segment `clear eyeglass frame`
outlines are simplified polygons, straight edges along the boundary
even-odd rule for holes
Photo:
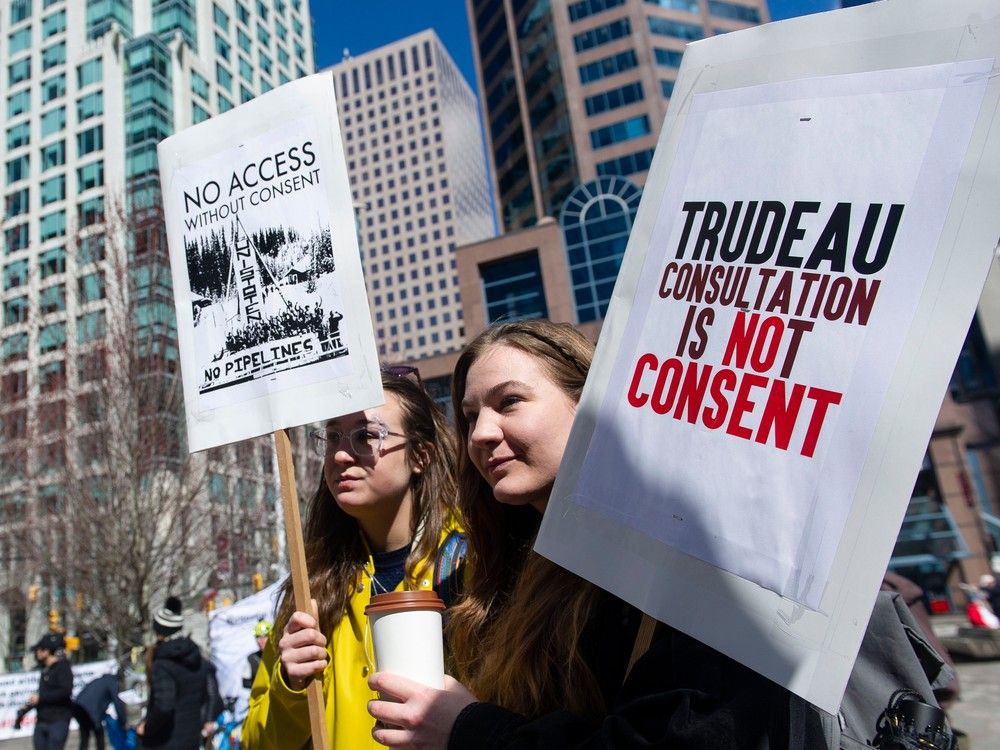
[[[387,426],[379,422],[373,421],[366,425],[352,430],[346,433],[318,429],[310,432],[310,441],[318,455],[325,458],[330,453],[340,450],[346,436],[348,439],[348,451],[356,457],[369,457],[381,453],[385,439],[389,436],[406,438],[404,434],[390,431]]]

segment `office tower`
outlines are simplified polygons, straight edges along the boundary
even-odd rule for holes
[[[644,182],[686,42],[768,21],[765,0],[466,0],[486,123],[488,151],[492,163],[497,210],[503,232],[531,226],[545,216],[558,217],[566,198],[576,186],[602,176],[629,176],[640,185]]]
[[[434,31],[428,30],[333,65],[345,151],[359,226],[360,243],[380,356],[391,361],[410,360],[439,356],[462,348],[464,334],[454,248],[495,234],[476,98]]]
[[[73,534],[87,522],[86,512],[69,502],[86,490],[97,511],[117,498],[114,482],[125,481],[135,465],[142,465],[142,496],[181,477],[178,467],[187,465],[179,400],[169,401],[176,378],[176,331],[159,197],[156,145],[160,139],[314,69],[308,2],[302,0],[6,0],[0,4],[0,75],[3,81],[4,132],[0,142],[4,184],[0,367],[0,527],[0,572],[17,588],[31,584],[34,600],[5,599],[9,617],[0,619],[0,657],[17,659],[41,609],[72,628],[74,619],[84,625],[91,602],[64,571],[85,552]],[[254,572],[246,557],[235,554],[234,528],[251,528],[258,535],[266,524],[258,518],[274,493],[267,445],[222,449],[203,456],[204,487],[192,492],[192,499],[207,498],[210,507],[190,534],[211,528],[224,583],[236,592]],[[34,550],[65,545],[64,558],[51,557],[52,569],[40,570]],[[106,374],[117,361],[118,385],[129,398],[115,399]],[[109,456],[129,439],[144,455]],[[160,528],[174,520],[163,513],[146,521]],[[68,486],[70,477],[86,477],[88,487]],[[230,514],[216,512],[228,503],[236,506]],[[137,535],[131,547],[139,548],[147,541]],[[129,563],[122,549],[119,568]],[[91,469],[104,458],[105,470]]]

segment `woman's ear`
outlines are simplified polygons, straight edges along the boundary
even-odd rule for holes
[[[435,447],[433,443],[427,442],[420,442],[414,449],[414,457],[412,469],[413,473],[418,474],[422,474],[432,461],[435,453]]]

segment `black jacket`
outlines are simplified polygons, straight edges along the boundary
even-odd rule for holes
[[[115,712],[119,722],[124,726],[127,722],[126,711],[123,703],[118,696],[118,677],[113,674],[106,674],[98,677],[85,685],[78,694],[75,701],[87,714],[95,726],[100,726],[102,718],[111,704],[115,705]]]
[[[640,618],[638,611],[607,593],[584,633],[581,648],[612,709],[606,715],[584,717],[561,711],[531,719],[491,704],[475,703],[464,709],[455,722],[449,741],[449,750],[482,749],[552,750],[566,748],[662,748],[666,750],[786,750],[789,736],[788,716],[789,694],[784,689],[716,651],[667,626],[659,625],[653,646],[636,664],[623,686],[622,679]]]
[[[189,637],[183,636],[161,642],[156,646],[152,663],[150,692],[147,707],[142,746],[164,750],[198,750],[201,740],[200,734],[205,718],[204,713],[208,698],[209,663],[202,656],[196,644]]]
[[[37,709],[37,722],[44,722],[69,721],[72,715],[71,704],[71,699],[73,684],[73,676],[71,667],[68,661],[62,657],[55,662],[42,670],[39,684]]]

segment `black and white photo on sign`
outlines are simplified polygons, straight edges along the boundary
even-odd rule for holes
[[[347,325],[334,252],[334,232],[355,232],[354,227],[331,227],[322,172],[309,134],[294,126],[270,133],[179,173],[179,187],[182,193],[184,250],[189,282],[197,390],[204,408],[210,408],[226,390],[246,384],[241,394],[255,396],[267,391],[266,379],[287,371],[349,358],[343,333]],[[324,378],[343,373],[343,366],[323,369]],[[237,399],[224,398],[224,403],[234,403]]]

